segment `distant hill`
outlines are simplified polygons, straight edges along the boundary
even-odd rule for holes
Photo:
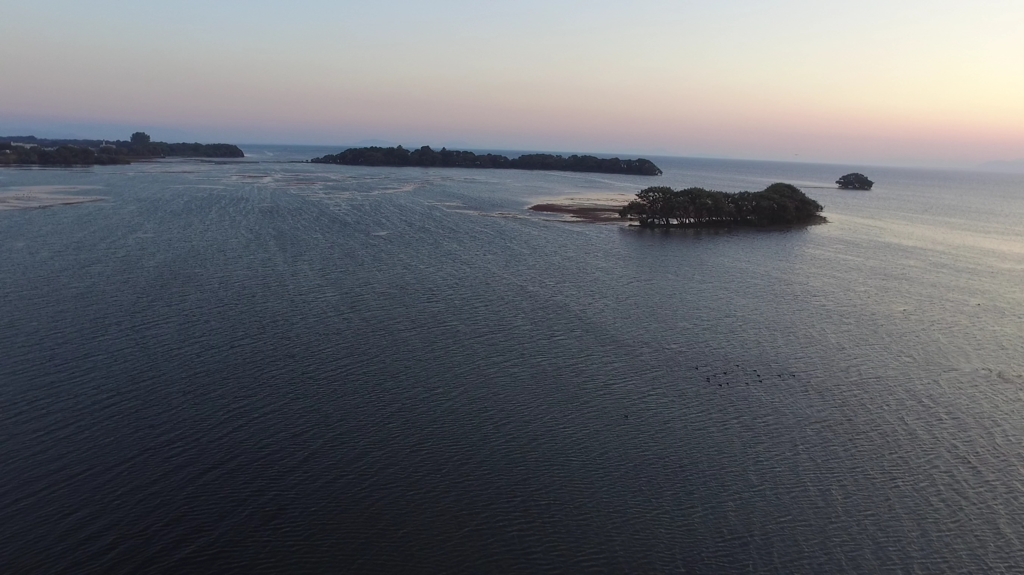
[[[1011,173],[1024,173],[1024,159],[1016,159],[1018,160],[1000,161],[993,161],[984,163],[979,165],[978,168],[987,171],[993,171]]]

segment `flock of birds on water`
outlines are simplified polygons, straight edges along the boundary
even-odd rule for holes
[[[763,374],[757,369],[747,369],[738,364],[734,364],[735,370],[731,372],[726,370],[720,373],[716,371],[709,373],[705,371],[711,369],[710,366],[705,366],[695,365],[694,369],[699,372],[703,369],[707,374],[705,377],[705,383],[717,383],[717,387],[729,386],[731,382],[726,376],[732,375],[746,375],[742,382],[746,385],[750,385],[754,378],[760,383],[764,383],[766,376],[770,382],[772,375],[779,379],[796,378],[796,374],[792,373]]]
[[[766,380],[770,382],[774,376],[778,380],[792,379],[797,377],[795,373],[783,373],[763,374],[757,369],[750,369],[744,368],[739,364],[734,364],[734,371],[726,370],[718,372],[716,368],[713,372],[708,371],[714,369],[710,366],[705,366],[695,365],[694,370],[699,372],[704,369],[705,377],[705,382],[709,384],[716,383],[718,387],[729,386],[736,379],[731,380],[727,377],[731,374],[735,377],[741,375],[747,375],[743,379],[742,383],[749,386],[754,379],[759,383],[765,383]],[[624,418],[629,419],[629,415],[624,415]]]

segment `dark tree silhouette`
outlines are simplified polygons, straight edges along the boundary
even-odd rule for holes
[[[98,154],[90,148],[66,145],[53,148],[15,146],[0,153],[0,165],[49,165],[60,166],[93,165],[128,164],[128,159],[105,154]]]
[[[312,163],[371,166],[411,167],[447,167],[495,169],[545,170],[655,176],[663,173],[654,163],[646,159],[624,160],[617,158],[603,159],[592,156],[573,155],[568,157],[548,154],[528,154],[512,159],[502,155],[488,154],[479,155],[469,151],[456,151],[443,148],[439,152],[425,146],[411,152],[400,146],[388,148],[379,147],[351,148],[340,153],[312,159]]]
[[[152,142],[149,136],[141,131],[131,135],[131,141],[118,140],[112,142],[101,140],[43,139],[30,136],[10,136],[0,137],[0,159],[0,165],[101,165],[130,163],[131,159],[174,157],[197,158],[244,158],[244,152],[236,146],[227,144],[176,143]],[[23,145],[13,145],[9,142],[16,142]]]
[[[869,179],[864,175],[860,173],[850,173],[839,178],[836,183],[840,189],[865,190],[871,190],[874,182]]]
[[[733,194],[694,187],[676,191],[668,187],[649,187],[637,193],[636,199],[630,202],[620,212],[620,217],[636,220],[642,227],[704,227],[737,225],[758,226],[781,225],[811,222],[817,218],[822,206],[791,184],[775,183],[760,192],[742,192]]]

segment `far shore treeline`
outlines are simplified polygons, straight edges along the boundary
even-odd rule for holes
[[[511,159],[502,155],[478,153],[443,149],[436,151],[427,146],[411,151],[397,145],[397,147],[376,147],[350,148],[340,153],[312,159],[312,163],[370,166],[405,167],[437,167],[460,168],[538,170],[655,176],[663,173],[653,162],[645,159],[623,160],[616,158],[599,158],[587,155],[564,156],[548,154],[527,154]]]
[[[0,165],[55,165],[62,166],[127,164],[134,160],[174,157],[183,158],[244,158],[244,152],[235,145],[225,144],[175,143],[153,142],[149,136],[142,132],[135,132],[128,141],[120,140],[108,141],[102,140],[42,139],[31,136],[14,136],[0,137]]]
[[[647,188],[637,193],[636,199],[628,203],[619,213],[620,217],[635,220],[641,227],[683,227],[692,228],[740,225],[745,226],[770,226],[820,222],[825,220],[819,215],[823,207],[792,184],[776,183],[759,192],[728,193],[695,187],[679,190],[661,186]]]

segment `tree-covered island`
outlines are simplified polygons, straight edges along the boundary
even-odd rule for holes
[[[841,189],[858,190],[871,190],[873,186],[874,182],[863,174],[859,173],[850,173],[839,178],[836,182],[837,186]]]
[[[642,227],[675,227],[692,228],[738,226],[754,226],[759,227],[816,223],[826,221],[819,215],[823,207],[792,184],[776,183],[759,192],[729,193],[694,187],[676,191],[668,187],[649,187],[637,193],[636,198],[620,210],[619,217],[634,220]]]
[[[477,154],[473,152],[442,149],[436,152],[427,145],[412,151],[398,147],[376,147],[351,148],[339,153],[311,159],[311,163],[364,166],[421,167],[538,170],[655,176],[661,175],[663,171],[647,159],[625,160],[617,158],[599,158],[587,155],[564,156],[548,154],[525,154],[515,158],[492,154]]]
[[[228,144],[173,143],[153,142],[149,136],[142,132],[137,132],[127,141],[41,139],[31,136],[0,137],[0,165],[48,165],[59,166],[128,164],[136,160],[176,157],[181,158],[244,158],[244,152],[236,146]]]

